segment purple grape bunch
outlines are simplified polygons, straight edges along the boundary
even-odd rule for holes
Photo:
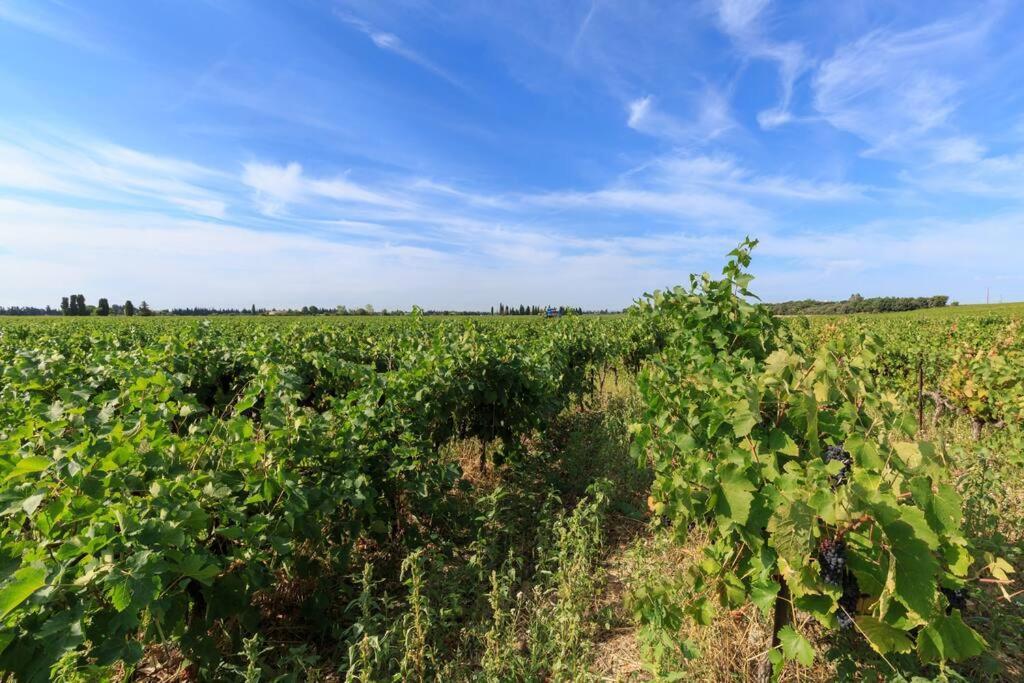
[[[822,541],[819,547],[818,559],[822,578],[825,582],[842,588],[842,594],[838,602],[840,608],[836,615],[841,629],[849,629],[853,624],[852,616],[856,611],[860,594],[860,590],[855,576],[847,567],[845,542],[841,539],[833,540],[827,539]]]
[[[827,539],[822,541],[819,547],[819,561],[822,579],[828,583],[835,585],[841,585],[846,571],[845,544],[843,540],[831,540]]]
[[[968,592],[966,588],[957,588],[953,589],[941,587],[941,592],[947,599],[948,605],[947,610],[947,614],[951,613],[954,608],[964,612],[967,606]]]
[[[843,467],[837,474],[832,477],[832,489],[834,490],[838,487],[844,485],[848,482],[852,464],[852,458],[849,452],[845,451],[841,441],[840,443],[833,445],[827,447],[822,455],[823,460],[826,464],[833,461],[837,461],[842,463]]]

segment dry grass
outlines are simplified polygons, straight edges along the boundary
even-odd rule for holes
[[[457,440],[448,445],[446,454],[459,463],[462,473],[462,478],[469,482],[478,491],[487,492],[493,490],[501,481],[500,473],[498,468],[488,463],[484,458],[486,445],[476,437]]]
[[[599,680],[615,681],[644,680],[648,677],[645,669],[636,635],[636,630],[625,604],[631,578],[627,551],[644,539],[648,532],[647,523],[620,515],[611,515],[607,532],[607,552],[602,564],[606,580],[604,592],[597,600],[598,612],[604,617],[595,644],[592,671]]]
[[[608,585],[603,599],[608,613],[606,626],[599,634],[595,647],[592,670],[596,681],[643,681],[656,679],[650,662],[645,662],[639,630],[627,605],[629,589],[651,581],[681,580],[688,568],[700,560],[707,538],[706,532],[698,526],[691,530],[684,542],[678,543],[670,529],[657,529],[650,533],[646,527],[629,521],[620,531],[612,531],[606,563]],[[700,651],[699,658],[686,659],[680,655],[663,661],[659,675],[674,673],[682,676],[681,680],[717,683],[755,680],[770,643],[770,624],[755,607],[749,605],[741,610],[721,611],[708,627],[687,621],[679,634],[680,640],[687,640]],[[780,677],[783,682],[822,683],[840,679],[837,652],[846,652],[867,664],[858,671],[858,680],[887,680],[887,666],[858,641],[856,634],[830,634],[805,615],[798,613],[796,626],[814,645],[817,659],[810,668],[789,662]]]
[[[178,648],[170,646],[155,645],[147,648],[140,663],[131,677],[132,681],[143,683],[191,683],[199,680],[194,668],[184,657]]]

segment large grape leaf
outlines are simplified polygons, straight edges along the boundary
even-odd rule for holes
[[[0,621],[4,618],[39,589],[46,585],[45,579],[46,571],[40,567],[30,566],[19,569],[12,578],[0,591]]]
[[[747,522],[753,497],[754,486],[745,473],[735,466],[729,465],[720,469],[719,492],[716,508],[716,515],[721,519],[730,520],[741,525]]]
[[[929,525],[938,532],[957,534],[959,531],[962,520],[962,499],[955,489],[947,484],[939,484],[933,493],[931,481],[928,477],[919,476],[910,481],[910,486],[915,501],[925,514]]]
[[[42,471],[52,463],[50,459],[37,456],[31,456],[19,459],[13,468],[6,474],[5,481],[9,481],[30,474],[36,473]]]
[[[884,524],[883,529],[888,541],[890,553],[894,561],[893,568],[896,598],[913,613],[922,619],[928,619],[934,609],[935,599],[937,589],[936,578],[939,566],[927,543],[918,536],[914,527],[901,519]]]
[[[786,455],[796,457],[799,453],[799,448],[790,436],[785,431],[776,428],[771,430],[768,439],[768,447],[773,451]]]
[[[777,509],[769,521],[768,528],[770,535],[770,543],[791,568],[797,569],[803,565],[804,559],[810,551],[815,514],[814,510],[804,502],[799,500],[788,503]]]
[[[881,621],[873,616],[856,616],[855,621],[859,630],[864,634],[872,648],[876,651],[883,654],[891,652],[906,653],[912,650],[913,644],[903,631]]]
[[[945,660],[960,661],[980,654],[987,645],[983,638],[963,622],[959,610],[953,610],[949,616],[942,615],[922,630],[918,636],[918,655],[923,662],[936,662]]]
[[[931,512],[939,526],[948,533],[958,532],[962,523],[963,513],[963,501],[956,489],[948,484],[940,484],[937,491],[932,500]]]
[[[759,581],[752,582],[750,589],[750,600],[754,604],[767,616],[775,604],[776,598],[781,587],[779,583],[768,579]]]
[[[812,666],[814,659],[814,652],[812,646],[806,638],[794,630],[791,625],[786,625],[780,630],[778,635],[780,643],[782,647],[783,653],[787,660],[794,660],[804,666]]]

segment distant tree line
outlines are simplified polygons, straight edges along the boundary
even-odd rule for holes
[[[529,305],[509,306],[499,302],[497,313],[499,315],[539,315],[545,313],[548,307],[544,306]],[[570,312],[576,314],[584,314],[582,307],[570,307],[560,306],[555,308],[560,316]],[[491,315],[495,314],[495,310],[492,306]]]
[[[100,298],[96,305],[88,304],[83,294],[72,294],[61,298],[59,309],[22,306],[0,307],[0,315],[35,316],[135,316],[221,316],[267,315],[284,316],[315,315],[320,316],[396,316],[408,314],[402,309],[386,309],[376,310],[373,305],[350,307],[342,305],[331,308],[311,305],[293,309],[275,309],[257,308],[255,304],[247,308],[182,307],[154,311],[144,300],[137,308],[130,299],[123,304],[110,304],[107,298]],[[496,309],[493,305],[489,310],[418,309],[426,315],[471,316],[497,315],[508,316],[514,315],[535,316],[544,314],[548,307],[533,305],[510,306],[500,302]],[[606,314],[621,312],[606,310],[585,310],[580,307],[560,306],[554,309],[559,315],[572,314]]]
[[[268,313],[267,309],[257,309],[254,304],[249,308],[223,308],[193,307],[173,308],[158,312],[159,315],[183,316],[207,316],[230,315],[236,316],[247,315],[264,315]]]
[[[155,314],[144,300],[137,309],[132,301],[128,300],[122,305],[115,304],[111,305],[107,298],[100,298],[96,305],[87,304],[83,294],[73,294],[62,298],[60,305],[60,314],[64,316],[98,316],[103,317],[112,315],[116,316],[120,315],[131,316],[137,315],[147,316]],[[47,311],[52,310],[47,307]]]
[[[350,308],[344,305],[339,305],[333,308],[315,306],[317,305],[304,306],[299,309],[276,309],[269,311],[269,315],[291,315],[296,316],[300,315],[341,316],[373,316],[404,315],[405,311],[383,309],[379,311],[375,310],[374,306],[368,304],[364,306]]]
[[[276,309],[264,312],[270,315],[352,316],[393,316],[408,315],[407,311],[399,309],[385,309],[377,310],[370,304],[364,306],[351,308],[341,305],[332,309],[314,306],[304,306],[300,309]],[[424,315],[441,316],[531,315],[543,315],[548,307],[538,306],[507,306],[500,303],[497,308],[492,306],[489,310],[420,309]],[[586,311],[579,307],[570,307],[560,306],[555,309],[561,315],[568,313],[580,314],[591,313],[607,314],[621,312],[608,310]]]
[[[59,316],[63,314],[60,310],[51,308],[50,306],[43,308],[28,306],[18,306],[4,307],[0,306],[0,316]]]
[[[859,294],[855,294],[845,301],[821,301],[809,299],[768,304],[773,312],[780,315],[802,315],[896,312],[945,307],[948,302],[949,296],[941,295],[926,297],[863,297]]]

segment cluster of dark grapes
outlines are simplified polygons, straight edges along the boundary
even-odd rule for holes
[[[856,578],[853,573],[848,571],[844,576],[842,586],[843,592],[838,602],[840,608],[837,617],[841,629],[849,629],[853,624],[853,620],[852,616],[856,613],[860,596],[860,589]]]
[[[828,583],[835,585],[841,585],[843,577],[846,572],[845,545],[844,541],[825,539],[820,543],[818,556],[822,579]]]
[[[953,609],[958,609],[962,612],[966,609],[967,603],[968,593],[966,588],[949,589],[941,586],[941,592],[947,599],[948,603],[947,614],[951,613]]]
[[[852,464],[852,458],[850,454],[844,450],[842,441],[840,443],[827,447],[822,455],[823,459],[826,464],[832,461],[837,461],[842,463],[843,467],[837,474],[832,477],[832,490],[847,483]]]
[[[847,568],[845,554],[846,548],[845,541],[825,539],[820,543],[818,558],[823,580],[832,585],[842,587],[842,594],[838,602],[840,607],[837,617],[841,629],[847,629],[853,625],[852,615],[856,612],[858,602],[860,595],[860,590],[855,575]]]

